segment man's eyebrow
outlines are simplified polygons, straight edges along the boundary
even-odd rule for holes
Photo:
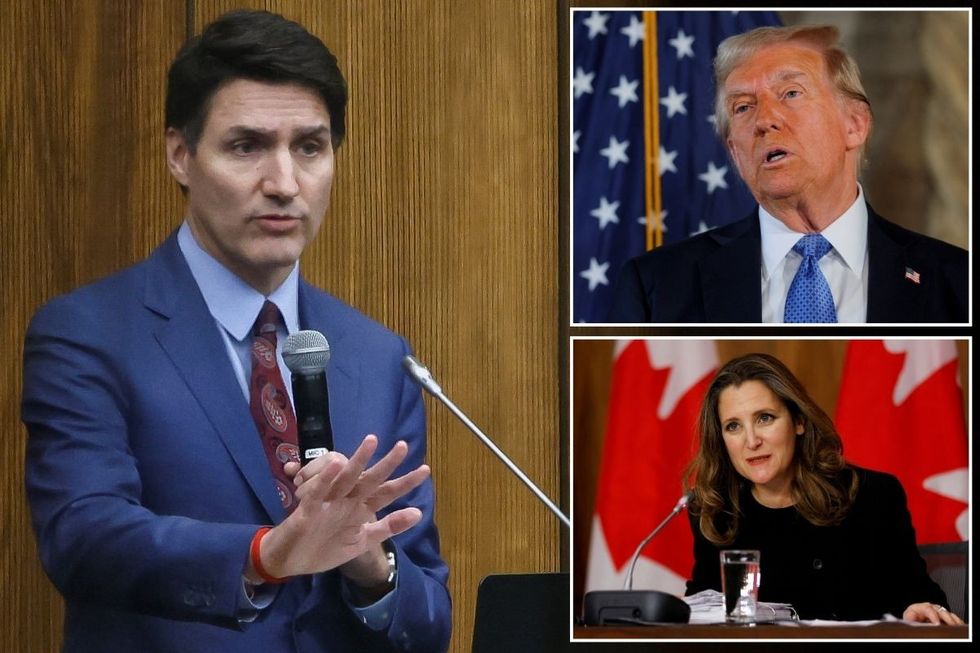
[[[776,72],[773,76],[774,81],[782,82],[795,80],[795,79],[803,77],[808,77],[807,73],[803,71],[794,69],[784,69]]]
[[[796,69],[782,69],[774,72],[770,78],[770,82],[783,83],[796,80],[800,78],[805,78],[810,77],[806,72]],[[726,100],[730,100],[742,96],[752,96],[756,95],[753,91],[745,88],[734,88],[727,92],[725,96]]]
[[[271,138],[275,136],[275,130],[270,130],[257,127],[242,125],[236,125],[226,129],[226,136],[231,137]],[[329,138],[330,132],[330,127],[326,125],[320,124],[314,126],[299,128],[293,132],[292,138],[304,138],[317,137],[325,135]]]
[[[237,125],[229,128],[225,132],[228,137],[237,137],[241,136],[266,138],[272,135],[272,131],[259,128],[241,125]]]
[[[329,137],[331,132],[330,127],[322,124],[316,126],[298,129],[294,132],[294,136],[298,138],[305,138],[325,136]]]

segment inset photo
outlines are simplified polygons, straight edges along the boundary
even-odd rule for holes
[[[572,586],[573,639],[760,639],[966,638],[969,615],[970,445],[968,424],[970,339],[655,339],[623,340],[574,338],[572,342]]]
[[[891,11],[707,11],[582,9],[571,11],[569,83],[571,169],[570,317],[572,324],[964,324],[969,322],[970,10]]]

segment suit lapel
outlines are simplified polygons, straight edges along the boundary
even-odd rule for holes
[[[906,249],[903,245],[889,236],[883,228],[883,219],[872,211],[869,205],[868,236],[868,258],[869,266],[867,322],[886,322],[907,323],[928,321],[923,319],[922,286],[905,278],[907,263]]]
[[[361,377],[359,373],[360,361],[350,345],[347,329],[334,308],[330,306],[323,295],[301,280],[299,288],[299,312],[301,329],[313,329],[324,334],[330,347],[331,355],[327,367],[327,379],[331,426],[333,431],[335,448],[346,455],[351,455],[366,434],[356,432],[357,417],[360,392],[358,381]]]
[[[274,486],[256,428],[220,335],[186,263],[179,251],[175,236],[171,236],[151,257],[145,304],[150,309],[168,318],[156,332],[155,337],[169,357],[194,396],[240,471],[274,524],[283,520],[284,512]]]
[[[719,246],[717,250],[700,261],[698,267],[702,282],[702,294],[706,322],[744,323],[761,321],[761,240],[757,216],[753,214],[748,218],[732,225],[731,229],[721,228],[714,236]]]

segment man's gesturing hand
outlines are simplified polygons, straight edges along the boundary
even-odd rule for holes
[[[388,478],[406,457],[408,448],[404,441],[400,441],[376,464],[367,469],[367,465],[377,448],[377,437],[369,434],[349,459],[337,452],[330,452],[300,469],[298,463],[288,463],[285,468],[287,475],[294,475],[298,505],[292,513],[262,539],[259,553],[262,565],[269,574],[280,577],[322,572],[358,559],[362,563],[345,566],[345,573],[357,581],[362,567],[369,566],[382,541],[414,526],[421,518],[421,511],[413,507],[399,509],[377,520],[376,512],[420,485],[430,475],[428,465],[422,465],[403,476],[392,479]],[[255,576],[250,561],[248,577]]]

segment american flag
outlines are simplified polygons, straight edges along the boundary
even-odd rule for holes
[[[646,84],[656,82],[659,123],[659,180],[662,196],[663,243],[670,243],[746,216],[756,204],[731,163],[713,127],[714,93],[712,63],[718,44],[727,37],[759,26],[780,24],[776,12],[700,11],[660,11],[646,13],[656,21],[656,80],[643,72],[644,12],[626,11],[575,10],[572,15],[573,173],[573,322],[606,322],[611,304],[611,288],[621,267],[631,258],[646,251],[646,209],[644,123],[644,99]]]

